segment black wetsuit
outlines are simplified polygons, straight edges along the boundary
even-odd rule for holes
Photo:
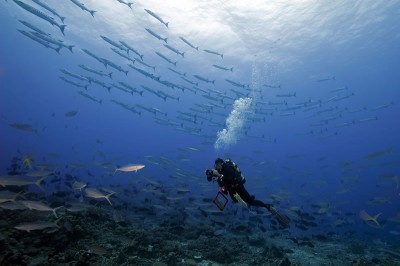
[[[269,210],[271,206],[270,204],[267,204],[259,200],[256,200],[254,196],[249,194],[247,190],[246,190],[244,186],[245,180],[241,173],[236,171],[234,167],[231,163],[224,162],[222,165],[222,169],[218,172],[223,175],[222,180],[218,178],[218,183],[220,187],[224,187],[229,193],[231,198],[234,202],[238,202],[234,196],[237,192],[241,198],[248,204],[253,206],[264,207]]]

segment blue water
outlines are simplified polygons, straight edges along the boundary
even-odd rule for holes
[[[85,169],[74,172],[80,180],[98,188],[112,185],[135,186],[130,180],[144,181],[143,177],[160,182],[166,187],[188,187],[192,191],[186,197],[198,195],[212,199],[218,190],[216,184],[207,183],[203,170],[213,167],[215,157],[230,158],[238,164],[247,180],[246,188],[259,199],[271,203],[282,212],[296,206],[311,214],[319,210],[311,206],[316,203],[329,204],[329,210],[321,215],[316,214],[319,226],[303,233],[293,224],[289,230],[294,234],[309,234],[331,231],[339,232],[354,231],[360,239],[376,238],[397,244],[400,225],[392,220],[400,215],[400,125],[398,117],[400,113],[400,60],[399,1],[279,2],[252,1],[250,6],[239,2],[205,1],[164,2],[160,1],[136,1],[132,9],[116,1],[83,1],[88,8],[96,11],[93,17],[69,1],[44,1],[65,18],[65,35],[55,26],[23,9],[13,1],[0,1],[0,116],[0,174],[5,175],[12,158],[32,154],[35,163],[50,162],[63,174],[71,172],[71,164],[81,163]],[[155,67],[155,71],[137,63],[133,65],[165,80],[194,90],[170,88],[144,76],[128,66],[129,62],[109,49],[113,46],[101,39],[100,34],[116,41],[124,41],[144,55],[144,62]],[[101,80],[107,84],[125,82],[142,91],[143,85],[179,98],[164,100],[145,90],[142,95],[126,93],[115,88],[110,90],[64,75],[60,69]],[[52,36],[74,46],[73,53],[64,48],[58,54],[21,34],[18,30],[32,31],[17,20],[29,22]],[[233,111],[234,100],[250,97],[252,104],[228,127],[225,121]],[[358,217],[361,209],[373,216],[381,212],[379,219],[384,229],[373,229]],[[157,108],[168,115],[150,113],[136,107],[141,114],[133,113],[110,101],[116,100],[131,106],[138,104],[150,108]],[[128,75],[101,64],[80,49],[87,49],[97,56],[108,59],[129,71]],[[144,164],[145,168],[136,173],[110,174],[116,167],[132,163]],[[219,131],[237,129],[221,149],[214,148]],[[185,54],[183,58],[164,47],[165,42],[150,35],[145,27],[168,39],[168,44]],[[79,63],[106,72],[113,72],[113,78],[101,77],[81,69]],[[168,67],[180,72],[208,93],[198,90],[171,71]],[[179,119],[180,111],[203,117],[192,122]],[[352,213],[345,228],[334,227],[334,222],[345,217],[346,212]],[[38,132],[30,132],[11,127],[12,123],[29,124]],[[170,24],[168,28],[144,11],[146,7]],[[60,76],[81,84],[89,84],[87,91],[64,82]],[[196,104],[215,105],[209,112],[197,113],[190,108],[203,109]],[[24,1],[61,23],[59,19],[33,2]],[[158,51],[177,63],[175,67],[154,53]],[[101,101],[101,105],[79,94],[81,90]],[[57,188],[47,182],[44,194],[48,195]],[[182,36],[200,49],[195,50],[178,38]],[[216,82],[212,84],[197,79],[192,75],[199,75]],[[213,64],[233,68],[232,72],[214,68]],[[157,122],[158,117],[177,125],[163,125]],[[245,84],[244,88],[231,85],[226,79]],[[384,203],[370,204],[374,197],[384,198]],[[204,52],[204,48],[221,53],[224,57]],[[101,168],[99,162],[113,165],[111,169]],[[79,111],[74,117],[65,116],[69,111]],[[280,200],[273,196],[283,192],[286,196]],[[368,159],[370,154],[387,151]],[[206,99],[203,95],[210,95],[217,100]],[[261,114],[261,109],[273,109]],[[114,201],[129,200],[115,197]],[[238,95],[232,89],[247,95]],[[272,105],[279,102],[286,102],[282,105]]]

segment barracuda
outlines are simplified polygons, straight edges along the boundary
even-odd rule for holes
[[[31,6],[23,2],[18,0],[15,0],[13,1],[21,7],[35,15],[47,21],[51,24],[56,26],[61,30],[62,34],[64,34],[65,36],[64,30],[66,26],[67,25],[61,25],[56,22],[53,18],[45,14]]]

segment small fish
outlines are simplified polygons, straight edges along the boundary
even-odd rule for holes
[[[33,30],[43,35],[45,35],[50,36],[51,34],[45,32],[41,30],[41,29],[30,23],[22,20],[17,20],[21,23],[27,27],[28,27]]]
[[[146,31],[156,38],[160,40],[162,40],[166,43],[167,43],[167,39],[169,38],[165,37],[167,38],[163,38],[159,35],[151,30],[147,28],[145,28]]]
[[[112,192],[106,195],[105,195],[101,192],[95,188],[88,188],[84,190],[87,197],[97,199],[101,198],[105,198],[109,203],[111,205],[112,205],[111,200],[110,202],[109,197],[116,193],[114,192]]]
[[[192,48],[197,50],[199,49],[198,45],[197,47],[192,44],[187,40],[183,37],[179,37],[181,40]]]
[[[180,56],[184,57],[184,52],[181,52],[175,48],[167,44],[164,44],[164,48],[165,47],[172,51],[178,55],[182,55]]]
[[[48,177],[49,176],[45,176],[39,179],[33,179],[24,177],[17,175],[3,175],[5,176],[0,176],[0,186],[4,186],[2,187],[9,186],[22,186],[34,184],[38,186],[41,190],[42,189],[41,185],[40,185],[42,181]]]
[[[73,3],[83,10],[89,12],[94,18],[94,13],[97,12],[89,9],[82,3],[77,0],[71,0]]]
[[[360,217],[364,222],[369,223],[367,222],[372,222],[376,224],[378,228],[381,228],[381,226],[377,220],[378,218],[382,213],[379,213],[373,217],[368,214],[365,210],[362,210],[359,215],[360,215]]]
[[[50,175],[54,175],[55,173],[56,172],[46,171],[34,171],[26,173],[26,176],[33,177],[46,177]]]
[[[215,65],[211,65],[214,67],[222,70],[229,71],[233,72],[233,67],[230,68],[217,65],[213,64]]]
[[[75,115],[79,112],[77,111],[70,111],[66,113],[65,112],[65,116],[70,117],[76,116]]]
[[[72,186],[73,189],[76,190],[78,189],[82,191],[82,189],[86,187],[87,185],[87,183],[79,182],[80,181],[75,181]]]
[[[56,10],[55,10],[49,6],[39,0],[31,0],[34,2],[50,12],[56,16],[60,18],[60,19],[64,24],[65,17],[62,16],[57,13]]]
[[[364,157],[364,159],[371,160],[376,159],[389,154],[393,154],[392,149],[392,147],[389,148],[384,150],[377,151],[369,154]]]
[[[39,221],[33,222],[21,223],[14,227],[16,229],[29,232],[35,230],[42,230],[48,228],[55,228],[53,227],[59,228],[59,226],[57,224],[58,219],[56,222]]]
[[[17,202],[21,203],[27,208],[31,210],[44,211],[52,211],[55,217],[58,218],[56,211],[57,210],[63,207],[63,206],[58,207],[56,208],[52,208],[43,203],[39,201],[35,201],[23,200]]]
[[[35,129],[31,126],[33,125],[27,124],[15,123],[11,123],[13,124],[10,124],[10,126],[16,129],[17,129],[29,132],[37,132],[37,129]]]
[[[17,201],[8,201],[0,204],[0,208],[8,210],[22,210],[26,209],[26,207]]]
[[[146,166],[145,165],[135,164],[130,164],[132,165],[128,165],[118,168],[116,168],[115,173],[118,171],[125,172],[130,172],[134,171],[137,172],[137,171],[142,169]]]
[[[170,22],[164,22],[163,19],[156,14],[150,10],[146,9],[144,9],[145,11],[156,19],[163,24],[168,28],[168,23]]]
[[[331,76],[333,77],[321,78],[323,79],[318,79],[317,82],[322,82],[332,80],[336,80],[335,76]]]
[[[64,30],[66,26],[67,25],[61,25],[56,22],[53,18],[47,15],[33,7],[23,2],[18,0],[14,0],[14,2],[24,9],[39,17],[49,22],[49,23],[58,27],[64,36]],[[72,0],[70,1],[74,1],[76,0]]]
[[[223,58],[223,54],[210,50],[204,49],[203,51],[208,53],[216,55],[221,56],[221,58]]]
[[[126,5],[130,8],[132,9],[132,5],[135,3],[130,2],[126,2],[122,0],[117,0],[118,2]]]

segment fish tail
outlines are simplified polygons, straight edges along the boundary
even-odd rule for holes
[[[195,47],[196,50],[199,50],[199,47]]]
[[[92,16],[93,17],[94,17],[94,13],[97,11],[92,11],[94,10],[90,11],[90,13]]]
[[[36,181],[35,184],[37,186],[42,190],[43,190],[42,185],[41,187],[41,182],[47,178],[49,176],[45,176],[41,178]]]
[[[164,40],[167,44],[167,39],[169,38],[165,38]]]
[[[380,227],[381,227],[380,223],[377,221],[378,217],[383,213],[379,213],[373,217],[372,220]]]
[[[58,220],[58,217],[56,211],[64,206],[60,206],[58,207],[57,207],[52,210],[53,212],[53,213]]]
[[[64,31],[66,26],[67,25],[62,25],[59,27],[63,35],[65,35]]]
[[[69,45],[71,46],[67,46],[69,50],[73,53],[72,47],[73,49],[74,45]]]
[[[89,85],[85,85],[84,87],[86,91],[87,90]]]
[[[61,217],[57,219],[54,223],[57,228],[60,228],[60,225],[57,223],[62,219],[64,218],[62,217]]]
[[[140,55],[141,60],[143,61],[143,56],[145,55]]]
[[[184,52],[181,53],[182,57],[184,57]]]
[[[114,192],[111,193],[105,196],[105,198],[109,203],[111,206],[112,204],[109,198],[111,196],[116,193]]]
[[[112,80],[112,73],[111,71],[108,75]]]
[[[168,26],[169,22],[165,23],[165,25],[168,29]]]
[[[127,6],[128,4],[129,8],[132,8],[133,3],[128,3]]]
[[[127,77],[129,71],[124,71]]]
[[[61,20],[64,24],[64,21],[66,17],[60,17]]]
[[[234,67],[230,68],[230,71],[233,72],[233,68]]]

